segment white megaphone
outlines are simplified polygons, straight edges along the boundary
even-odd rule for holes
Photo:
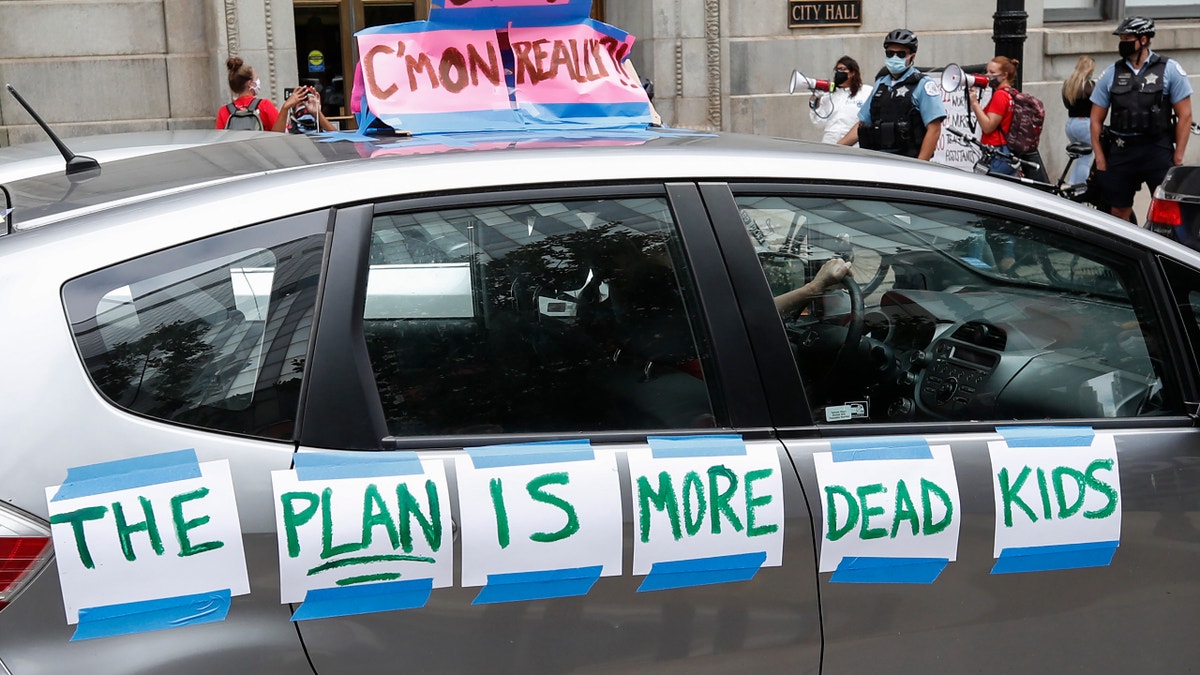
[[[793,70],[789,87],[789,93],[792,94],[796,93],[797,89],[802,87],[811,92],[832,92],[835,88],[833,81],[815,79],[807,77],[799,70]]]
[[[957,64],[951,62],[943,71],[941,78],[941,86],[944,91],[949,92],[954,92],[965,86],[987,87],[989,83],[989,79],[987,76],[967,73]]]

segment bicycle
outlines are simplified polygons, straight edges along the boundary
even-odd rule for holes
[[[1001,152],[999,147],[985,145],[973,136],[962,130],[954,127],[947,127],[947,132],[958,139],[960,143],[976,149],[982,154],[974,167],[975,172],[985,174],[1025,185],[1080,203],[1087,203],[1087,183],[1072,184],[1067,182],[1067,177],[1074,162],[1081,157],[1091,154],[1092,150],[1090,145],[1082,143],[1072,143],[1067,146],[1068,161],[1055,183],[1048,183],[1027,178],[1020,174],[1024,170],[1035,170],[1041,167],[1037,164],[1020,158],[1006,151]],[[994,173],[991,168],[993,160],[998,158],[1005,162],[1017,172],[1016,176]]]

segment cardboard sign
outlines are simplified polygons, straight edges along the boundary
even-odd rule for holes
[[[78,626],[72,640],[136,633],[224,620],[232,597],[250,592],[239,522],[228,460],[198,463],[194,449],[72,468],[63,484],[45,489],[67,622]]]

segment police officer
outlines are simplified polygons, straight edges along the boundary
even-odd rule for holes
[[[918,46],[918,39],[914,33],[906,29],[896,29],[887,34],[884,40],[885,65],[888,72],[877,79],[870,102],[861,108],[858,121],[838,143],[844,145],[852,145],[857,142],[861,147],[928,160],[932,158],[941,132],[942,121],[946,116],[940,86],[931,78],[923,75],[912,65]]]
[[[1122,20],[1113,34],[1119,36],[1118,46],[1121,59],[1104,71],[1091,96],[1090,132],[1094,150],[1095,186],[1105,196],[1113,215],[1130,221],[1134,196],[1144,182],[1152,192],[1160,184],[1169,167],[1183,163],[1192,117],[1190,98],[1192,88],[1184,71],[1177,62],[1150,50],[1150,40],[1156,33],[1153,19],[1135,16]],[[1109,116],[1109,127],[1104,127],[1105,117]]]

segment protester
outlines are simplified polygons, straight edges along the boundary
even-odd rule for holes
[[[863,84],[860,68],[856,60],[847,55],[842,57],[837,61],[832,81],[836,88],[831,92],[815,92],[810,102],[810,121],[823,129],[822,143],[837,144],[857,121],[862,107],[869,101],[873,90],[871,86]]]
[[[986,71],[989,84],[993,91],[986,107],[981,106],[976,88],[969,88],[968,102],[980,126],[982,144],[996,149],[1000,156],[993,156],[990,167],[992,173],[1007,175],[1017,175],[1017,170],[1008,158],[1012,155],[1007,143],[1007,135],[1011,128],[1013,116],[1013,102],[1010,90],[1014,90],[1018,61],[1002,56],[997,56],[987,64]]]
[[[1131,219],[1134,196],[1143,183],[1152,191],[1157,188],[1169,167],[1183,163],[1192,119],[1191,100],[1192,88],[1184,71],[1177,62],[1153,52],[1149,43],[1156,33],[1153,19],[1135,16],[1122,20],[1113,34],[1118,36],[1119,60],[1103,72],[1091,96],[1090,132],[1093,148],[1096,187],[1106,198],[1114,216]],[[1110,126],[1103,127],[1107,116]]]
[[[917,35],[906,29],[894,29],[884,39],[885,66],[888,72],[877,79],[869,105],[864,105],[860,111],[859,120],[838,143],[844,145],[859,143],[861,147],[928,160],[933,157],[946,113],[939,84],[919,71],[913,64],[918,45]]]
[[[1072,73],[1064,82],[1062,88],[1062,101],[1068,113],[1068,119],[1064,129],[1069,143],[1091,145],[1090,124],[1090,117],[1092,105],[1090,98],[1095,86],[1094,74],[1095,60],[1089,55],[1080,55]],[[1069,177],[1069,184],[1076,185],[1084,183],[1089,175],[1092,163],[1091,154],[1079,157],[1072,165]]]
[[[310,133],[320,131],[336,131],[336,127],[327,119],[322,110],[320,95],[313,86],[302,86],[294,89],[289,97],[285,101],[280,112],[280,118],[276,123],[277,131],[286,131],[290,133]]]
[[[228,74],[228,84],[233,96],[232,106],[237,109],[249,109],[260,92],[260,82],[253,68],[238,57],[230,57],[226,63]],[[283,131],[282,127],[275,129],[276,124],[279,120],[279,112],[269,98],[259,98],[256,109],[263,130]],[[216,120],[216,128],[225,130],[234,112],[227,103],[218,110]]]

